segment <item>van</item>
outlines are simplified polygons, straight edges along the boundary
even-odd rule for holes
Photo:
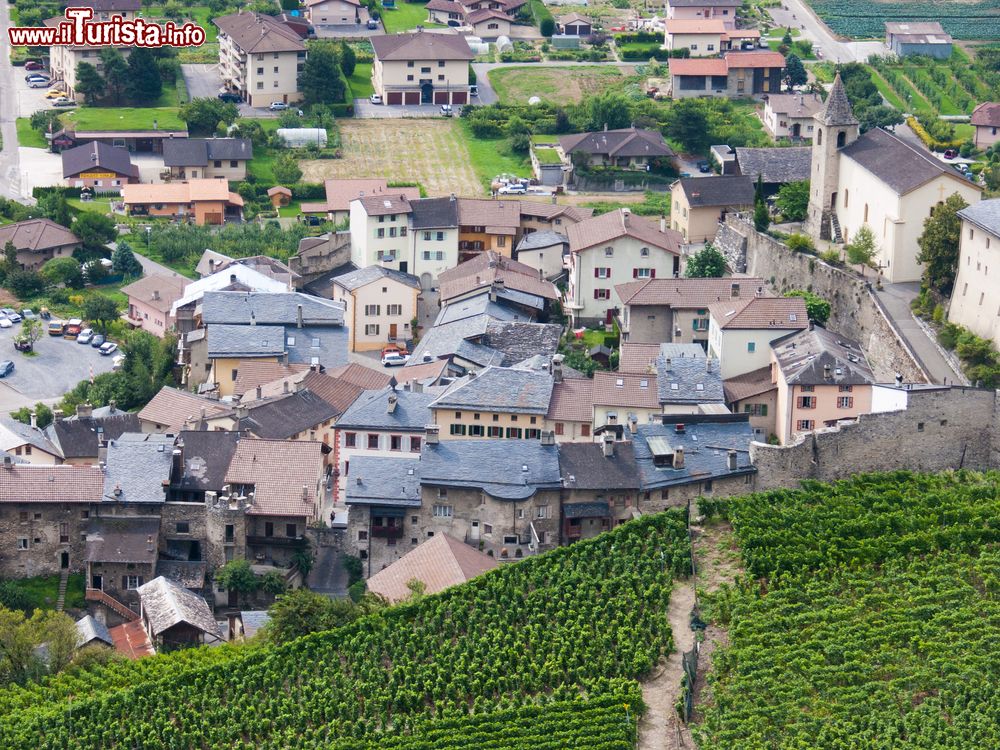
[[[54,320],[49,322],[47,329],[49,336],[62,336],[64,333],[64,323],[59,320]]]
[[[76,318],[68,320],[64,328],[64,335],[68,337],[70,336],[74,338],[81,333],[83,326],[83,320]]]

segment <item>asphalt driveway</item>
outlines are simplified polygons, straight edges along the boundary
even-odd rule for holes
[[[36,356],[26,356],[13,348],[13,338],[20,332],[21,324],[15,324],[12,328],[0,329],[0,360],[11,360],[15,366],[15,372],[0,380],[0,403],[6,404],[8,398],[13,399],[18,396],[33,403],[37,401],[48,401],[60,398],[80,381],[112,370],[114,356],[101,356],[96,349],[88,345],[78,344],[75,340],[45,335],[35,344]]]

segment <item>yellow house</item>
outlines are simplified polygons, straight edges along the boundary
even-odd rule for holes
[[[671,188],[671,224],[673,229],[680,232],[686,242],[695,243],[710,241],[714,238],[719,225],[728,212],[747,210],[754,204],[754,184],[749,176],[715,176],[700,178],[685,178],[675,181]]]
[[[207,381],[217,383],[219,396],[232,396],[241,361],[247,359],[269,362],[278,362],[286,352],[285,331],[282,326],[255,325],[251,326],[241,325],[213,324],[207,330],[207,358],[209,369]]]
[[[459,241],[460,262],[467,260],[486,251],[494,251],[506,257],[511,258],[521,220],[520,203],[516,201],[473,199],[458,199]]]
[[[370,39],[375,53],[372,68],[372,81],[375,92],[388,105],[450,104],[463,105],[469,102],[469,63],[475,57],[464,36],[451,33],[418,32],[375,36]]]
[[[459,381],[430,404],[434,424],[439,425],[441,439],[483,438],[526,439],[540,439],[549,409],[554,382],[553,376],[546,372],[495,367],[488,367]]]
[[[685,49],[689,50],[692,57],[717,55],[722,49],[722,40],[726,32],[725,22],[720,19],[668,19],[665,23],[665,42],[667,50],[673,51]]]
[[[379,350],[388,342],[407,341],[412,338],[411,322],[417,315],[417,299],[420,289],[420,281],[416,276],[380,266],[373,265],[335,277],[331,280],[332,298],[345,303],[345,323],[349,329],[349,351]]]

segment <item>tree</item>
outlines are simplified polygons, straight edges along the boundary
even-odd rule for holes
[[[325,103],[334,104],[344,101],[345,90],[336,47],[332,42],[313,43],[299,79],[299,87],[307,104]]]
[[[356,67],[357,59],[356,53],[352,47],[345,43],[341,43],[339,53],[340,67],[346,77],[350,78],[353,74]]]
[[[85,318],[94,323],[96,327],[105,332],[109,323],[118,318],[119,312],[118,305],[113,299],[102,294],[92,294],[86,298],[83,307],[83,313]]]
[[[74,621],[64,613],[48,610],[36,609],[29,619],[22,611],[0,607],[0,683],[10,683],[23,684],[29,680],[36,679],[48,672],[57,672],[67,665],[76,644],[77,635]],[[47,645],[47,660],[43,660],[36,649],[43,644]]]
[[[786,29],[781,41],[783,45],[784,44],[789,46],[793,44],[793,39],[790,27],[786,27]]]
[[[804,299],[809,320],[820,324],[824,324],[828,321],[831,311],[831,306],[829,302],[815,294],[806,290],[797,289],[787,292],[784,296],[789,298],[798,297]]]
[[[231,124],[238,118],[239,110],[235,104],[221,101],[214,98],[196,98],[181,106],[177,114],[187,125],[191,135],[211,135],[215,133],[221,124],[227,126]]]
[[[77,64],[76,73],[76,91],[83,95],[86,103],[92,105],[104,94],[106,87],[104,80],[93,64],[82,61]]]
[[[726,264],[724,256],[710,243],[706,243],[703,249],[689,258],[685,271],[685,276],[689,278],[721,278],[726,270]]]
[[[273,171],[275,178],[279,184],[287,185],[296,183],[302,178],[302,172],[298,165],[297,159],[290,153],[286,152],[278,156],[273,163]]]
[[[924,264],[923,281],[926,286],[943,297],[947,297],[951,294],[958,266],[961,225],[961,220],[956,213],[968,205],[959,194],[955,193],[935,208],[931,216],[924,221],[924,230],[918,241],[919,251],[917,257],[918,262]]]
[[[876,247],[874,234],[869,226],[865,224],[858,231],[853,241],[846,246],[847,257],[850,264],[862,265],[862,275],[864,275],[864,266],[870,265],[873,261],[876,251]]]
[[[268,611],[270,619],[264,629],[265,637],[270,641],[277,643],[287,642],[311,633],[334,629],[352,621],[358,616],[359,610],[348,600],[334,599],[315,593],[304,588],[300,588],[288,592],[278,597]]]
[[[898,110],[892,107],[884,105],[863,107],[857,115],[860,125],[860,130],[862,133],[875,128],[891,129],[905,121],[902,113]]]
[[[117,243],[116,249],[112,252],[112,268],[115,273],[127,278],[136,278],[142,276],[143,270],[141,263],[137,260],[129,244],[123,240]]]
[[[35,271],[17,269],[8,273],[5,282],[5,286],[21,300],[26,300],[38,295],[45,289],[45,283],[41,276]]]
[[[54,420],[54,415],[52,409],[42,402],[38,402],[32,407],[25,406],[9,414],[12,418],[24,424],[30,425],[32,412],[35,414],[36,423],[39,428],[43,429],[49,426]],[[12,606],[4,601],[2,595],[0,595],[0,604],[10,607]]]
[[[43,134],[57,131],[62,127],[59,119],[62,113],[57,109],[44,109],[36,112],[31,115],[30,120],[31,127],[35,130]]]
[[[764,200],[757,200],[754,207],[753,220],[755,229],[760,232],[766,232],[771,222],[769,211]]]
[[[80,214],[72,225],[71,229],[80,239],[83,244],[84,259],[102,256],[107,252],[106,245],[117,238],[117,228],[113,219],[96,212],[88,211]]]
[[[786,57],[785,64],[785,79],[789,88],[796,86],[804,86],[808,81],[808,77],[807,72],[800,58],[794,54],[790,54]]]
[[[38,200],[38,206],[42,211],[46,217],[63,226],[68,228],[72,225],[73,216],[65,196],[62,192],[49,192],[40,196]]]
[[[243,558],[230,561],[217,570],[215,576],[216,584],[223,589],[236,592],[238,596],[249,594],[257,590],[259,584],[249,562]]]
[[[272,570],[263,575],[259,581],[259,588],[266,593],[277,596],[285,592],[288,588],[286,580],[283,574],[276,570]]]
[[[785,221],[803,221],[806,217],[808,208],[810,183],[807,180],[785,183],[779,189],[774,203]]]
[[[592,97],[585,103],[590,129],[595,130],[628,128],[631,122],[631,103],[623,94],[612,91],[608,91]]]
[[[291,563],[296,566],[303,576],[307,576],[313,567],[315,562],[315,555],[307,539],[303,545],[297,548],[292,555],[291,559]]]
[[[4,261],[8,266],[16,268],[17,266],[17,250],[12,240],[8,240],[4,246]]]
[[[104,282],[110,274],[108,269],[99,257],[85,263],[82,267],[84,277],[87,283],[94,285],[98,285]]]
[[[692,98],[676,101],[670,110],[666,128],[667,135],[680,143],[686,151],[693,153],[702,153],[706,151],[711,143],[711,130],[706,111],[706,105],[698,100]]]
[[[142,104],[149,104],[159,99],[162,93],[162,77],[152,50],[145,48],[139,47],[133,49],[128,60],[128,78],[127,93],[130,100]]]
[[[75,288],[83,288],[83,276],[80,262],[74,258],[69,256],[54,258],[46,262],[42,267],[39,272],[42,277],[48,284],[53,285],[63,284],[68,287]]]
[[[113,99],[115,104],[120,104],[122,94],[125,90],[126,85],[130,83],[130,65],[118,49],[112,45],[101,48],[100,56],[105,84],[108,92]]]
[[[44,329],[42,321],[37,318],[32,319],[24,319],[22,328],[17,338],[27,342],[33,346],[43,335]]]

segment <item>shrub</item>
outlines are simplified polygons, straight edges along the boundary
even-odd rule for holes
[[[812,239],[807,235],[799,233],[795,233],[788,236],[785,242],[789,249],[795,252],[811,254],[815,254],[815,246]]]

